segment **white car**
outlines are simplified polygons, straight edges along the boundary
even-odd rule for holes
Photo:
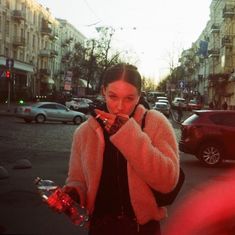
[[[166,99],[159,99],[157,102],[165,103],[169,105],[169,101]]]
[[[165,102],[155,102],[155,104],[153,108],[154,109],[162,113],[167,117],[171,116],[170,115],[170,105]]]
[[[176,99],[175,97],[172,103],[172,107],[175,108],[179,107],[180,104],[182,108],[185,109],[187,108],[187,103],[185,99],[180,97],[176,97]]]
[[[73,98],[69,101],[66,101],[65,103],[66,107],[70,108],[69,109],[78,111],[86,113],[89,111],[90,103],[91,105],[92,101],[88,99],[84,98]]]
[[[158,96],[157,99],[157,101],[162,100],[167,100],[168,102],[168,98],[164,96]]]

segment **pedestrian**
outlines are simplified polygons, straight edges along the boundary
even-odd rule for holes
[[[209,109],[214,109],[214,105],[213,101],[210,101],[209,105]]]
[[[142,104],[146,109],[150,109],[150,106],[148,102],[144,96],[142,94],[139,99],[139,104]]]
[[[227,110],[228,108],[228,106],[226,101],[224,101],[223,105],[222,103],[222,108],[223,110]]]
[[[177,115],[178,119],[178,122],[182,122],[181,121],[183,114],[183,110],[182,105],[179,101],[178,105],[177,110],[178,117]]]
[[[152,191],[169,192],[176,186],[179,173],[179,155],[176,138],[172,127],[167,118],[159,112],[145,109],[139,102],[141,91],[141,77],[136,67],[129,64],[117,64],[108,69],[103,78],[102,92],[106,101],[103,110],[95,108],[95,114],[77,128],[74,133],[69,164],[68,176],[66,182],[65,191],[71,195],[77,193],[76,199],[79,203],[87,208],[91,217],[89,235],[160,235],[160,220],[166,217],[166,208],[158,206]],[[140,126],[145,115],[145,124],[143,130]]]

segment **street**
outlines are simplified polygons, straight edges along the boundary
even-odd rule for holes
[[[33,180],[38,176],[45,179],[50,179],[62,186],[66,178],[70,149],[73,133],[77,126],[72,124],[51,123],[39,124],[27,124],[23,121],[10,116],[0,116],[0,166],[4,166],[9,171],[9,178],[0,180],[0,234],[49,234],[70,234],[68,235],[78,234],[78,228],[73,225],[65,215],[60,215],[50,210],[47,206],[42,203],[34,185]],[[182,203],[187,194],[194,191],[200,191],[200,184],[212,182],[214,177],[234,167],[234,163],[226,163],[221,167],[212,169],[203,167],[197,159],[193,156],[181,153],[181,165],[186,175],[186,179],[183,187],[174,204],[169,207],[169,213]],[[32,168],[26,169],[13,169],[15,162],[21,159],[28,159],[32,164]],[[179,139],[179,128],[175,130]],[[163,221],[163,226],[166,225],[167,221]],[[80,231],[81,235],[87,233]]]

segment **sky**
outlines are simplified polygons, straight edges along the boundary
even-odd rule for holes
[[[65,19],[75,27],[88,38],[97,36],[96,27],[111,27],[115,30],[113,40],[113,44],[119,51],[123,52],[124,57],[130,58],[130,62],[136,64],[142,75],[153,79],[158,83],[169,70],[170,65],[172,58],[176,66],[182,50],[190,48],[200,35],[209,19],[210,12],[209,8],[212,0],[144,0],[83,0],[62,0],[58,1],[52,0],[36,0],[45,7],[48,7],[54,17]]]

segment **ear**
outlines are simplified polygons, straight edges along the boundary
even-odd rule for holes
[[[136,106],[137,104],[138,106],[138,104],[140,100],[140,95],[137,100]]]

